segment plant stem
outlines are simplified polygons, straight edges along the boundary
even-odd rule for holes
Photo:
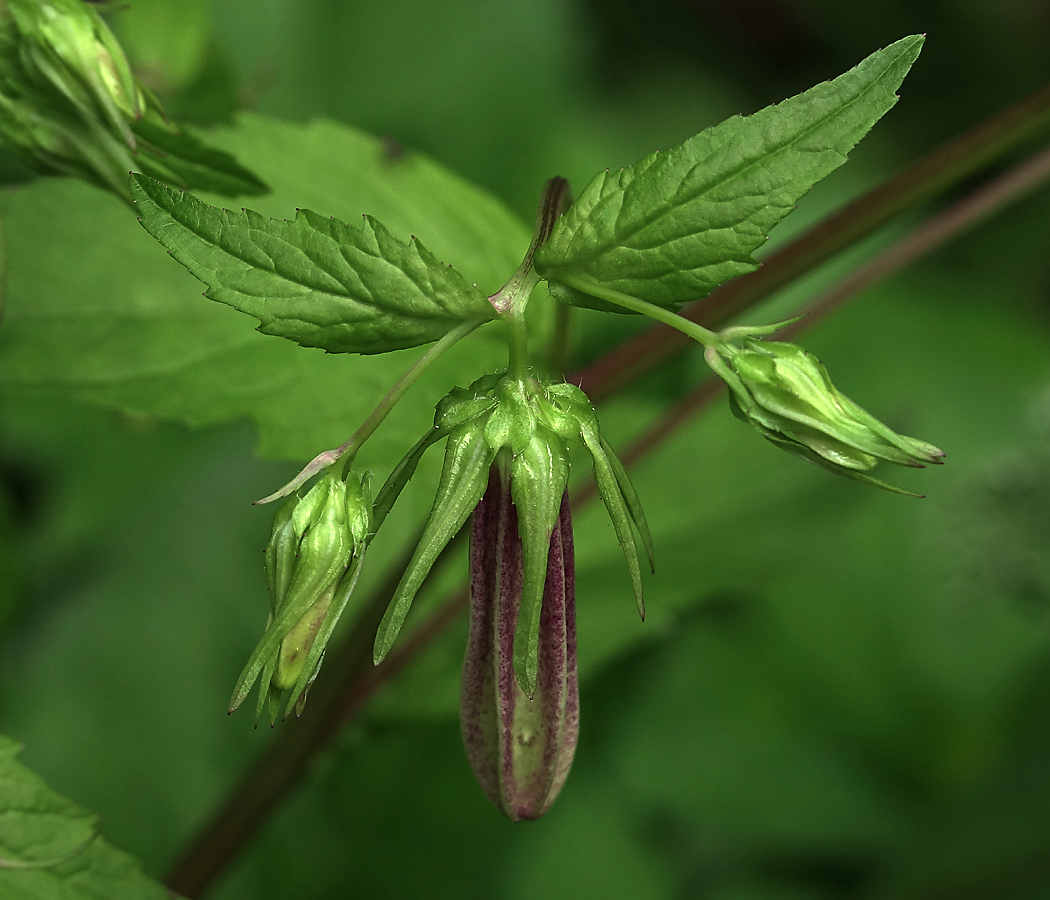
[[[721,336],[697,324],[670,310],[601,285],[586,278],[571,275],[558,278],[562,283],[595,297],[644,315],[675,329],[706,347],[724,343]]]
[[[938,195],[1005,155],[1050,126],[1050,85],[953,139],[818,224],[765,259],[758,270],[732,280],[683,310],[683,317],[717,328],[739,313],[883,226],[903,211]],[[689,346],[683,335],[667,327],[656,326],[625,342],[569,378],[596,401],[628,385]]]
[[[508,343],[508,374],[513,378],[524,381],[528,376],[528,353],[526,327],[523,315],[509,312],[502,317],[507,329]]]
[[[396,404],[412,385],[431,365],[456,343],[485,323],[482,319],[463,323],[448,332],[428,349],[401,377],[380,401],[358,429],[345,443],[336,448],[322,452],[307,464],[294,479],[272,494],[257,501],[252,505],[267,504],[290,494],[319,472],[343,459],[350,465],[357,451],[376,430]]]

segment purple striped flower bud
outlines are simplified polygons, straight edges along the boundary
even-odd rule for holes
[[[574,560],[571,518],[566,494],[551,533],[539,622],[539,645],[535,692],[531,698],[523,691],[515,674],[514,644],[525,577],[525,559],[517,512],[512,497],[510,474],[492,466],[488,488],[473,514],[470,550],[470,623],[461,688],[461,726],[468,759],[475,775],[489,799],[513,821],[542,817],[555,800],[569,772],[577,740],[579,717],[575,627]]]

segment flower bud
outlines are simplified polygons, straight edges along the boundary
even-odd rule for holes
[[[134,79],[126,56],[110,30],[92,6],[78,0],[3,0],[0,4],[0,135],[11,143],[29,165],[48,174],[64,174],[85,178],[127,196],[127,176],[137,144],[131,123],[143,116],[149,101]]]
[[[728,342],[708,348],[704,357],[730,389],[730,402],[733,413],[756,428],[765,438],[792,453],[842,475],[892,490],[899,490],[866,474],[880,459],[910,467],[941,463],[945,454],[931,444],[896,433],[834,388],[822,363],[795,344],[745,339],[741,348]]]
[[[133,169],[182,188],[200,188],[228,194],[265,192],[266,186],[229,156],[174,126],[151,93],[139,84],[118,41],[92,4],[81,0],[0,0],[0,139],[7,141],[30,167],[45,174],[78,177],[112,191],[131,204],[128,174]]]
[[[487,490],[473,513],[470,547],[470,622],[461,687],[461,729],[470,766],[488,798],[512,820],[539,818],[550,808],[564,783],[572,761],[578,734],[578,693],[575,628],[574,563],[571,521],[567,497],[562,493],[557,521],[549,537],[538,625],[538,661],[533,696],[521,689],[515,669],[515,635],[520,626],[519,613],[526,580],[525,552],[511,478],[497,466],[492,467]]]
[[[351,472],[346,482],[329,470],[303,498],[294,497],[277,511],[265,559],[272,609],[265,632],[238,681],[230,707],[231,713],[244,699],[261,672],[263,685],[258,710],[269,703],[271,721],[275,721],[282,692],[293,691],[285,715],[295,706],[300,712],[308,688],[317,674],[326,645],[355,584],[370,528],[371,505],[364,480]]]

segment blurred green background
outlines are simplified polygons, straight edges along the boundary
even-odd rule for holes
[[[576,516],[582,727],[574,771],[552,812],[538,823],[506,823],[474,784],[460,744],[455,707],[466,622],[457,623],[343,733],[212,894],[218,900],[441,897],[792,900],[875,898],[1037,900],[1050,892],[1050,196],[1044,190],[860,298],[804,338],[843,390],[893,426],[946,449],[944,470],[888,474],[925,501],[874,491],[779,454],[718,406],[661,446],[633,475],[657,540],[657,574],[647,580],[648,621],[638,623],[619,549],[606,519],[592,508]],[[476,0],[357,2],[342,0],[133,0],[111,19],[138,70],[177,118],[212,130],[278,188],[265,211],[288,217],[296,205],[339,205],[339,177],[295,170],[296,153],[269,146],[265,124],[237,125],[244,109],[302,124],[325,117],[428,154],[501,199],[528,225],[544,179],[561,173],[579,190],[591,176],[840,74],[872,51],[912,32],[928,40],[894,110],[773,237],[779,242],[948,138],[1050,81],[1050,7],[1039,0],[876,0],[862,5],[810,0]],[[245,419],[200,429],[112,408],[113,375],[86,372],[83,391],[5,377],[27,274],[42,262],[12,253],[9,321],[0,326],[0,730],[27,744],[21,758],[61,792],[104,816],[104,834],[159,876],[271,734],[224,712],[230,689],[264,622],[267,606],[261,560],[270,513],[248,505],[284,481],[304,458],[257,434]],[[122,232],[128,211],[89,187],[37,182],[5,156],[0,163],[9,246],[45,228],[50,253],[80,261],[63,284],[91,308],[124,284],[144,293],[116,236],[108,257],[89,242]],[[599,410],[605,429],[621,445],[697,383],[703,363],[687,355]],[[644,326],[636,318],[581,314],[574,320],[573,368]],[[426,507],[431,459],[369,563],[373,584]],[[173,264],[163,270],[189,303],[202,303],[199,284]],[[777,301],[800,303],[837,270],[834,264]],[[357,425],[333,418],[334,445]],[[142,236],[139,251],[166,259]]]

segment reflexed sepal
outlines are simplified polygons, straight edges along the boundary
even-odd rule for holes
[[[728,341],[707,348],[705,360],[730,388],[730,405],[735,415],[755,427],[763,436],[785,450],[841,475],[901,493],[906,493],[867,474],[881,460],[912,467],[943,463],[944,452],[924,441],[898,434],[833,387],[824,365],[797,345],[783,342],[761,341],[745,336],[741,348]]]
[[[627,561],[639,615],[644,621],[645,611],[638,543],[635,529],[640,536],[652,570],[654,566],[652,541],[640,502],[624,468],[601,435],[596,414],[584,392],[574,385],[565,383],[551,386],[550,391],[556,401],[555,406],[567,416],[577,429],[577,437],[591,455],[597,487]]]
[[[435,501],[419,543],[379,626],[374,647],[374,661],[377,665],[386,655],[395,641],[416,594],[440,553],[465,522],[484,493],[488,470],[494,455],[483,438],[483,421],[474,420],[458,427],[449,435],[442,472]]]
[[[561,495],[556,521],[548,539],[541,608],[538,623],[538,651],[535,690],[531,697],[521,688],[516,673],[516,633],[521,626],[520,607],[526,582],[526,554],[511,481],[493,466],[487,490],[473,516],[470,551],[471,598],[470,624],[461,689],[461,728],[470,766],[488,798],[512,820],[534,819],[544,814],[558,795],[571,765],[578,734],[578,693],[575,632],[574,563],[571,522],[567,498]]]
[[[457,461],[466,448],[454,445],[469,435],[473,465],[487,467],[494,459],[509,481],[511,494],[519,512],[520,536],[524,549],[524,582],[513,665],[521,688],[528,696],[536,690],[542,594],[548,551],[569,473],[569,444],[581,445],[592,457],[599,488],[626,557],[639,611],[645,617],[637,532],[652,565],[652,543],[641,506],[624,469],[601,436],[596,414],[586,395],[578,387],[564,383],[543,383],[532,377],[516,378],[503,373],[481,377],[467,388],[453,390],[438,406],[434,426],[394,470],[376,499],[376,518],[381,520],[411,476],[426,448],[451,431],[438,497],[421,542],[380,627],[375,650],[376,662],[385,657],[403,622],[415,594],[441,549],[462,525],[468,513],[457,498],[482,495],[487,475],[475,468],[470,470],[469,491],[461,489],[453,476],[462,481],[463,466]]]

